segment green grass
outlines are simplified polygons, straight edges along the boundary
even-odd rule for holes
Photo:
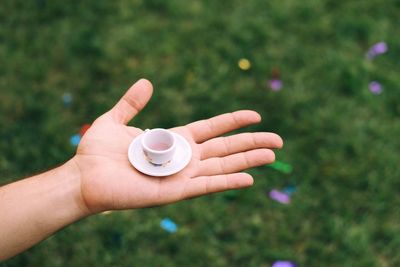
[[[144,76],[153,82],[155,91],[152,101],[132,124],[142,128],[171,127],[236,109],[250,108],[262,113],[263,123],[248,129],[254,131],[275,131],[285,139],[285,147],[277,153],[277,159],[292,164],[293,173],[285,174],[266,167],[251,170],[257,181],[252,188],[232,194],[225,193],[162,207],[94,216],[69,227],[35,247],[0,266],[270,266],[274,260],[293,260],[300,266],[400,266],[400,228],[400,172],[399,168],[400,134],[400,66],[399,1],[335,1],[331,0],[233,1],[76,1],[10,1],[2,1],[0,9],[0,183],[4,184],[50,168],[70,158],[75,153],[68,140],[85,123],[90,122],[109,108],[135,80]],[[267,194],[269,190],[294,183],[298,187],[289,206],[270,201]],[[365,60],[365,53],[372,44],[382,40],[388,42],[389,52],[371,61]],[[285,86],[278,92],[270,91],[266,85],[273,69],[279,69]],[[161,229],[158,224],[163,217],[171,217],[179,226],[178,232],[171,235]],[[372,95],[368,89],[368,82],[377,80],[385,87],[382,95]],[[73,93],[74,101],[71,107],[64,107],[60,98],[64,92]],[[239,58],[248,58],[252,64],[251,70],[243,71],[236,66]]]

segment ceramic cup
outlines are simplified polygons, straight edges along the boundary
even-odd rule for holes
[[[175,151],[176,144],[175,139],[173,133],[165,129],[160,128],[150,129],[145,130],[144,136],[141,140],[141,143],[144,154],[149,162],[155,165],[162,165],[167,163],[171,161],[174,155]]]

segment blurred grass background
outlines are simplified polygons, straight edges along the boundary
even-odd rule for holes
[[[0,6],[0,182],[4,184],[46,170],[69,159],[75,152],[68,139],[85,123],[89,123],[112,106],[132,83],[143,76],[150,79],[156,88],[153,98],[147,108],[131,123],[141,128],[171,127],[236,109],[251,108],[263,115],[263,123],[245,130],[277,132],[285,139],[285,147],[277,153],[277,159],[293,165],[293,173],[285,174],[264,166],[250,171],[257,180],[251,189],[205,197],[164,207],[99,215],[78,222],[26,252],[0,265],[8,266],[270,266],[276,260],[291,260],[302,266],[400,266],[400,260],[400,172],[399,168],[400,132],[400,75],[399,1],[392,0],[346,1],[321,0],[241,1],[124,0],[120,1],[37,1],[4,0]],[[297,185],[291,204],[286,206],[268,199],[268,192],[274,188],[280,189],[289,184]],[[364,58],[369,47],[379,41],[387,41],[389,52],[370,61]],[[271,91],[266,84],[274,69],[279,69],[284,86],[280,92]],[[179,225],[178,233],[171,234],[160,228],[160,219],[170,217]],[[385,88],[382,94],[374,95],[367,89],[371,80],[378,80]],[[242,57],[251,61],[251,67],[247,72],[239,69],[237,63]],[[73,101],[70,107],[63,106],[62,95],[67,92],[72,93]]]

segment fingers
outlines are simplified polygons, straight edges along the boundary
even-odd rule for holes
[[[203,176],[191,179],[188,180],[182,197],[185,199],[223,191],[233,189],[238,189],[248,187],[252,185],[254,181],[251,175],[244,173],[236,173],[232,174],[211,176]]]
[[[188,124],[187,127],[191,133],[195,141],[199,143],[203,142],[209,139],[226,133],[245,126],[261,122],[261,117],[257,112],[249,110],[243,110],[241,111],[235,111],[237,112],[223,114],[206,120],[202,120]]]
[[[126,124],[138,113],[142,110],[147,103],[151,97],[153,89],[152,84],[148,80],[144,79],[140,79],[140,80],[130,87],[128,91],[125,94],[118,102],[110,111],[112,117],[117,123]]]
[[[221,157],[240,152],[261,148],[280,148],[284,145],[281,137],[273,133],[258,132],[256,133],[245,133],[224,137],[220,137],[212,139],[200,144],[201,159],[205,159],[213,157]]]
[[[268,149],[257,149],[249,151],[235,154],[224,157],[218,158],[211,158],[204,160],[200,161],[197,175],[201,176],[226,174],[238,172],[254,167],[260,166],[274,162],[275,158],[275,155],[273,151]]]

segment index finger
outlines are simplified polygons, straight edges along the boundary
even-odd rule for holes
[[[200,143],[212,138],[249,125],[259,123],[261,120],[261,116],[257,112],[250,110],[242,110],[229,113],[227,113],[213,117],[209,119],[197,121],[186,125],[193,137],[196,142]]]

